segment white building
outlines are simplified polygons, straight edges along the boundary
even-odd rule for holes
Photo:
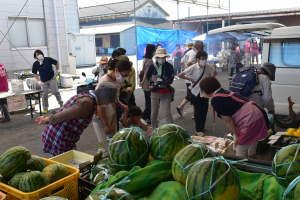
[[[7,1],[1,1],[0,6],[0,43],[0,62],[6,67],[8,78],[15,78],[14,72],[31,71],[32,65],[35,60],[33,56],[35,50],[39,49],[43,51],[45,56],[52,57],[60,62],[60,67],[64,73],[68,73],[69,71],[68,51],[66,30],[65,11],[63,0],[29,0],[26,4],[26,0],[11,0]],[[10,27],[10,30],[3,42],[2,40],[4,36],[8,31]],[[18,18],[16,18],[23,7],[23,9]]]
[[[80,33],[79,22],[78,5],[77,0],[64,0],[65,7],[66,25],[68,34],[69,32],[76,33]]]

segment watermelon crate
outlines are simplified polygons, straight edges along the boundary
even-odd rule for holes
[[[68,172],[68,176],[36,191],[28,193],[23,192],[3,183],[0,183],[0,191],[4,192],[7,195],[6,200],[17,200],[21,199],[28,200],[38,200],[42,198],[42,197],[46,195],[51,196],[57,196],[66,198],[69,200],[78,200],[79,196],[78,191],[78,179],[80,175],[79,169],[74,168],[68,165],[62,164],[63,165],[67,168]],[[48,164],[46,165],[55,164],[61,164],[61,163],[47,159],[43,158],[43,160]]]

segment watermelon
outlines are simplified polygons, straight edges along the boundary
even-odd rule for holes
[[[236,171],[232,167],[230,164],[226,164],[225,161],[219,158],[204,158],[197,162],[192,168],[189,173],[187,177],[186,184],[186,191],[189,199],[200,200],[214,199],[215,200],[237,200],[241,189],[240,186],[240,181]]]
[[[149,153],[149,144],[144,135],[144,133],[141,129],[134,127],[130,127],[132,128],[127,128],[117,132],[111,140],[109,146],[109,158],[111,163],[113,167],[119,170],[124,170],[129,171],[133,166],[137,166],[144,167],[148,161]]]
[[[20,181],[19,186],[19,190],[23,191],[24,192],[32,192],[40,189],[50,184],[47,178],[43,173],[38,171],[34,171],[28,170],[28,172],[24,174]]]
[[[107,166],[112,167],[111,163],[108,157],[104,158],[103,158],[97,162],[97,165],[109,165]]]
[[[52,197],[46,197],[39,200],[68,200],[68,199],[60,197],[54,196],[50,196]]]
[[[32,156],[31,158],[31,162],[28,164],[28,168],[32,171],[39,171],[43,172],[42,171],[47,165],[45,161],[40,157],[36,156]]]
[[[100,190],[99,190],[89,195],[86,199],[87,200],[102,200],[101,196],[105,196],[106,194],[106,199],[115,200],[134,200],[132,196],[128,193],[125,191],[121,189],[115,188],[111,189],[109,188],[105,188]]]
[[[177,181],[185,185],[187,176],[189,172],[192,167],[198,160],[209,157],[216,157],[215,153],[210,150],[205,145],[201,144],[191,144],[185,147],[176,154],[172,163],[172,170],[173,178]]]
[[[43,169],[42,173],[46,176],[50,183],[52,183],[61,179],[67,176],[68,175],[68,171],[66,167],[60,164],[52,164],[50,165],[49,165]]]
[[[279,151],[278,151],[273,159],[272,166],[272,172],[275,176],[279,184],[280,184],[285,187],[287,187],[291,181],[293,181],[296,177],[300,175],[300,144],[294,144],[296,145],[291,145],[283,148]]]
[[[11,178],[12,177],[17,173],[19,172],[23,172],[27,170],[27,159],[28,161],[31,157],[31,155],[30,153],[26,148],[19,146],[15,147],[14,147],[8,150],[0,156],[0,173],[2,176]]]
[[[190,137],[186,130],[179,126],[172,124],[167,124],[161,126],[154,130],[150,139],[150,148],[151,154],[154,159],[168,161],[172,161],[175,155],[183,148],[189,144],[188,140],[189,140]]]
[[[19,184],[21,179],[26,173],[27,172],[22,172],[20,173],[19,173],[13,176],[13,178],[8,182],[8,186],[9,185],[17,189],[19,189]]]
[[[287,199],[299,200],[300,198],[300,176],[299,176],[293,180],[289,185],[283,194],[283,196],[282,200]],[[292,195],[292,199],[291,197]]]
[[[110,177],[110,176],[114,176],[119,170],[118,170],[114,168],[107,169],[103,168],[101,169],[103,170],[101,170],[96,174],[92,177],[91,178],[91,182],[96,185],[98,185],[103,183],[107,181]]]

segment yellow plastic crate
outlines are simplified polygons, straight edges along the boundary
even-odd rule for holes
[[[94,160],[94,156],[78,151],[74,150],[72,150],[67,152],[51,158],[49,159],[51,160],[68,165],[78,168],[78,166],[75,166],[69,163],[68,162],[68,161],[73,160],[79,161],[80,163],[84,163],[88,161],[93,162]]]
[[[45,195],[50,196],[57,196],[66,198],[69,200],[78,200],[79,196],[78,191],[78,179],[80,175],[79,171],[80,170],[73,167],[51,160],[43,158],[47,165],[54,164],[60,164],[64,165],[67,169],[69,173],[66,177],[49,185],[38,190],[30,193],[26,193],[21,191],[2,183],[0,183],[0,191],[2,191],[7,194],[6,200],[38,200],[45,196]],[[64,189],[59,190],[59,188],[63,188]]]

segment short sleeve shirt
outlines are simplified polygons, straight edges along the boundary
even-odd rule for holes
[[[246,42],[244,46],[245,49],[245,53],[250,53],[250,48],[249,50],[250,44],[249,42]]]
[[[203,73],[204,67],[201,68],[198,63],[196,63],[185,70],[184,73],[188,76],[194,79],[194,81],[197,81]],[[200,82],[203,78],[208,77],[214,73],[215,69],[208,64],[206,64],[205,71],[203,76],[197,85],[194,86],[191,91],[193,95],[198,96],[199,92],[200,93],[200,97],[204,97],[203,96],[201,92],[200,85],[199,87]]]
[[[213,97],[211,101],[211,104],[214,109],[217,113],[218,117],[225,116],[231,116],[235,114],[243,105],[243,103],[237,101],[230,97]],[[229,94],[229,91],[222,89],[217,93],[222,93]]]
[[[253,48],[252,50],[252,54],[259,54],[259,48],[255,49]],[[253,43],[252,42],[251,47],[259,47],[259,43]]]
[[[188,53],[189,60],[188,58],[188,62],[191,62],[193,64],[197,63],[196,56],[196,55],[198,51],[193,47],[192,50],[191,50],[185,54],[187,55]]]
[[[46,82],[50,80],[54,77],[54,73],[53,66],[51,65],[55,65],[57,64],[57,60],[54,59],[49,57],[45,57],[43,61],[42,66],[39,61],[34,62],[32,70],[32,73],[37,74],[37,71],[39,71],[40,78],[42,82]]]

